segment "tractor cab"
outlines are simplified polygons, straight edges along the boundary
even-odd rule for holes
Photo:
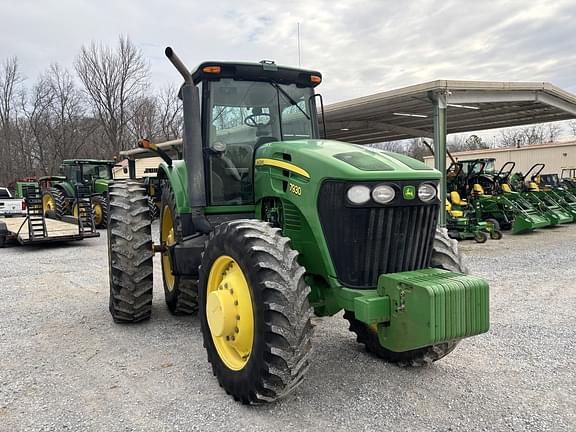
[[[494,189],[494,174],[495,170],[494,165],[495,159],[475,159],[471,160],[458,161],[449,168],[447,178],[451,179],[452,189],[459,192],[463,196],[467,196],[474,193],[491,194]]]
[[[91,186],[93,193],[102,193],[106,191],[109,183],[112,179],[112,169],[115,164],[113,160],[99,160],[78,159],[64,160],[60,168],[60,173],[74,186],[81,184]]]
[[[314,87],[322,81],[319,72],[282,67],[269,60],[258,63],[240,63],[204,62],[192,74],[193,81],[200,89],[202,105],[202,144],[207,156],[205,167],[207,171],[207,200],[209,205],[240,205],[253,203],[253,175],[254,153],[257,148],[269,142],[310,139],[319,137],[315,102]]]

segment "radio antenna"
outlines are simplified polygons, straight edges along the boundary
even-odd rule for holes
[[[298,66],[301,67],[301,54],[300,35],[300,24],[301,23],[297,22],[297,38],[298,56]]]

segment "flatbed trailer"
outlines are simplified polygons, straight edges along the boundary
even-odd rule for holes
[[[77,223],[74,223],[70,221],[58,220],[47,218],[45,219],[46,229],[46,236],[36,237],[30,234],[27,217],[12,217],[10,218],[0,218],[0,225],[4,224],[6,227],[5,243],[16,242],[22,245],[52,243],[61,242],[78,241],[87,238],[99,237],[100,235],[97,231],[81,232]],[[0,228],[0,236],[2,236],[1,230]]]
[[[42,205],[41,192],[37,185],[26,189],[27,216],[23,217],[16,217],[0,218],[0,247],[10,243],[17,243],[24,245],[77,241],[87,238],[99,237],[100,235],[96,230],[89,195],[86,191],[77,190],[77,201],[79,208],[79,217],[66,216],[60,220],[46,217]]]

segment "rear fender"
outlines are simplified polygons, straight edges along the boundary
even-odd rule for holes
[[[184,160],[174,160],[171,167],[163,162],[160,166],[158,172],[158,177],[161,183],[167,180],[174,194],[178,213],[190,213],[191,211],[189,204],[187,189],[187,169]]]

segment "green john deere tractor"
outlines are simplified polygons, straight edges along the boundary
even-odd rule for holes
[[[51,176],[39,178],[43,191],[43,205],[46,213],[50,212],[59,218],[68,214],[78,217],[79,210],[77,192],[77,186],[85,186],[89,188],[90,198],[96,227],[103,228],[107,227],[108,211],[107,197],[109,184],[112,180],[112,169],[115,164],[112,160],[73,159],[75,160],[64,160],[60,168],[61,176]]]
[[[467,275],[455,243],[436,223],[440,208],[437,190],[442,174],[415,160],[395,153],[374,151],[355,145],[320,138],[314,89],[322,80],[319,72],[278,66],[272,62],[250,63],[204,62],[191,74],[169,47],[165,53],[185,80],[180,92],[184,108],[183,160],[174,160],[149,141],[141,141],[148,150],[155,151],[164,160],[157,173],[163,183],[158,244],[152,244],[151,221],[145,189],[137,181],[114,182],[110,187],[109,259],[110,271],[110,313],[118,324],[147,320],[152,312],[153,252],[160,253],[165,298],[169,310],[175,314],[198,312],[207,357],[222,388],[242,403],[270,402],[289,393],[300,384],[308,368],[313,336],[312,313],[326,317],[342,310],[359,342],[375,355],[399,365],[422,366],[448,355],[462,339],[489,330],[488,286],[485,280]]]

